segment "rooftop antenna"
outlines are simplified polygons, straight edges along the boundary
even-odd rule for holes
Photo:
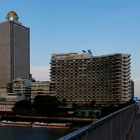
[[[84,50],[81,51],[84,53],[86,53],[86,51]]]
[[[89,53],[92,58],[93,56],[93,55],[91,51],[92,50],[88,50],[88,54]]]
[[[88,53],[92,54],[91,50],[88,50]]]

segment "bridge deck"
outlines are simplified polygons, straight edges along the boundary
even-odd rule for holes
[[[132,134],[132,140],[140,140],[140,114],[138,115],[137,115],[134,125],[133,131]]]

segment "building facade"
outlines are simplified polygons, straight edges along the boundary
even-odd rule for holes
[[[134,81],[132,79],[130,83],[131,83],[131,96],[133,100],[134,97]]]
[[[45,96],[50,95],[50,88],[49,90],[50,86],[50,82],[48,81],[35,81],[37,82],[32,82],[31,91],[31,97],[32,101],[33,101],[35,97],[39,95],[40,96]]]
[[[18,17],[16,13],[12,11],[7,14],[5,22],[0,23],[0,87],[6,87],[6,85],[8,82],[13,80],[17,78],[22,78],[29,79],[30,67],[30,54],[29,35],[29,28],[28,28],[24,26],[19,22],[18,21]]]
[[[104,105],[119,104],[124,103],[130,100],[131,99],[130,72],[130,55],[128,54],[114,54],[102,56],[94,56],[90,53],[85,53],[79,54],[75,53],[71,53],[69,54],[52,54],[51,63],[51,75],[50,73],[51,78],[50,93],[53,95],[57,96],[59,100],[65,99],[68,101],[67,102],[80,104],[84,104],[89,103],[94,101],[98,105]]]
[[[24,99],[31,99],[33,101],[36,95],[37,97],[37,95],[42,96],[49,95],[49,91],[50,83],[49,81],[34,81],[34,82],[24,79],[18,78],[14,80],[8,83],[8,84],[12,84],[10,85],[11,87],[6,88],[9,89],[7,92],[8,97],[12,96],[10,97],[15,96],[24,97]],[[12,90],[11,88],[12,86]]]

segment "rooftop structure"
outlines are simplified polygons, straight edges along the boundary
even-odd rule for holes
[[[10,11],[7,15],[6,17],[7,21],[16,21],[17,23],[18,19],[18,16],[16,12],[12,11]]]

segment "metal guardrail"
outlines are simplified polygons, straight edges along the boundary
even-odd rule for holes
[[[58,139],[59,140],[128,140],[129,134],[129,132],[133,124],[135,118],[136,110],[136,104],[132,104],[132,105],[126,107],[111,114],[101,119],[100,119],[93,123],[89,125],[79,129],[65,136]]]

